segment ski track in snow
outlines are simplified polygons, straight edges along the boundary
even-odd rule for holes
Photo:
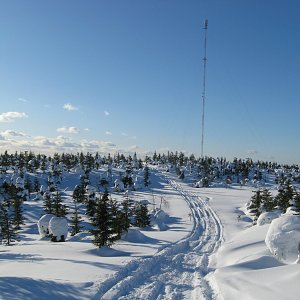
[[[169,299],[208,299],[213,300],[217,298],[217,291],[214,291],[207,278],[208,274],[213,271],[208,268],[209,256],[220,246],[222,238],[222,226],[219,219],[206,200],[193,193],[190,188],[186,189],[178,182],[169,178],[165,175],[167,180],[171,186],[181,194],[190,207],[194,224],[192,232],[185,238],[169,246],[158,252],[152,257],[134,260],[129,263],[124,268],[102,283],[96,295],[93,299],[104,299],[108,300],[115,299],[126,300],[131,299],[156,300]]]

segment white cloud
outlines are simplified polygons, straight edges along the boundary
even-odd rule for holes
[[[105,116],[109,116],[111,114],[107,111],[104,111]]]
[[[101,155],[113,154],[118,152],[120,153],[124,153],[124,155],[131,154],[132,156],[135,151],[139,155],[144,155],[149,152],[136,145],[126,148],[121,147],[117,145],[110,141],[96,140],[91,140],[83,139],[78,141],[72,138],[72,136],[68,137],[60,135],[56,137],[36,136],[31,136],[25,135],[23,136],[19,133],[15,132],[16,136],[14,139],[13,135],[14,135],[13,131],[6,131],[6,134],[11,136],[11,139],[6,139],[0,131],[0,150],[7,150],[11,153],[24,151],[31,151],[38,153],[49,155],[53,155],[55,153],[60,153],[65,152],[72,153],[76,153],[80,152],[87,153],[87,152],[94,153],[98,152]]]
[[[78,109],[79,108],[75,106],[70,103],[67,103],[63,105],[63,109],[70,111],[77,111]]]
[[[23,112],[8,112],[0,114],[0,122],[14,122],[14,119],[19,118],[24,118],[29,117]]]
[[[18,98],[18,101],[26,103],[29,102],[27,99],[23,98]]]
[[[60,127],[62,128],[57,128],[57,132],[66,133],[72,133],[76,134],[79,133],[79,129],[75,127]]]
[[[105,134],[107,135],[111,135],[113,134],[109,131],[106,131]]]
[[[13,130],[7,130],[0,133],[3,137],[7,138],[10,137],[25,137],[29,135],[26,135],[26,134],[22,132],[18,132]]]
[[[89,128],[85,128],[84,131],[90,131],[90,129]]]

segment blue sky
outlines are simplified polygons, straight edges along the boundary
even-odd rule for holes
[[[201,143],[201,113],[203,64],[204,20],[208,17],[207,74],[207,91],[204,150],[204,155],[261,159],[299,164],[300,158],[299,120],[300,104],[299,98],[300,92],[299,78],[300,62],[300,2],[295,0],[282,1],[200,0],[118,0],[104,1],[100,0],[8,1],[0,0],[0,151],[31,150],[36,152],[71,151],[127,152],[134,151],[143,154],[158,151],[177,150],[200,155]]]

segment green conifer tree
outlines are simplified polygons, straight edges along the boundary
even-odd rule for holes
[[[100,199],[97,199],[96,204],[96,211],[95,216],[93,222],[94,229],[90,231],[94,236],[94,238],[93,243],[100,248],[103,246],[110,246],[112,245],[114,241],[114,237],[112,235],[112,221],[110,212],[109,201],[109,195],[107,190],[106,190]]]
[[[146,204],[138,203],[136,203],[134,210],[135,219],[135,223],[134,225],[138,227],[145,227],[150,226],[150,216],[148,212],[148,209]]]
[[[270,191],[268,189],[264,189],[261,194],[262,207],[267,211],[272,211],[275,207],[275,203]]]

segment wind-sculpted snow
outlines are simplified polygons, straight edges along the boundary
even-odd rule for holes
[[[214,291],[206,276],[213,271],[208,268],[209,257],[220,245],[222,238],[222,227],[220,221],[214,212],[209,206],[207,202],[189,190],[187,190],[176,181],[167,177],[165,178],[176,191],[180,193],[191,209],[191,218],[193,218],[194,224],[193,229],[190,234],[183,239],[161,250],[151,257],[133,260],[121,270],[101,284],[97,294],[93,299],[141,299],[145,300],[160,299],[215,299],[218,291]]]

